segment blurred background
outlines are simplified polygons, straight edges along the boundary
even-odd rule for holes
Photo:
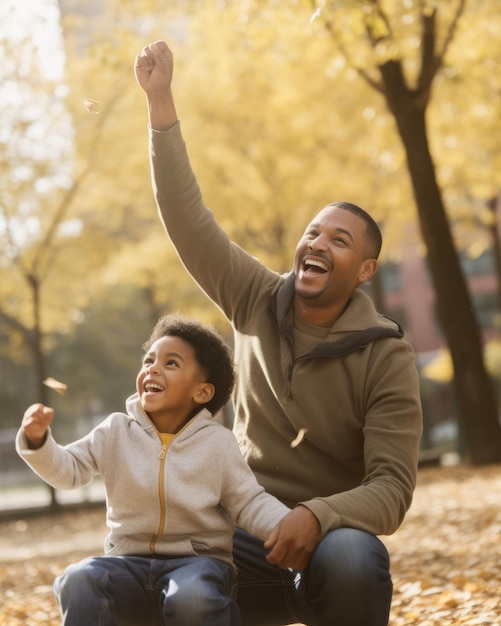
[[[84,0],[1,0],[0,13],[0,510],[32,506],[57,507],[71,499],[101,499],[99,482],[81,494],[55,494],[38,480],[14,453],[14,437],[26,407],[36,401],[55,407],[54,433],[61,444],[82,436],[112,411],[121,410],[134,388],[142,347],[158,317],[176,309],[212,322],[231,340],[230,326],[185,273],[158,220],[149,177],[146,100],[133,75],[134,56],[155,39],[167,39],[175,58],[174,90],[185,139],[207,203],[232,238],[279,273],[290,270],[296,241],[310,218],[328,202],[345,199],[365,207],[380,224],[385,239],[378,273],[367,289],[380,311],[400,322],[414,348],[421,377],[425,424],[421,464],[463,462],[479,465],[501,462],[500,391],[501,379],[501,19],[496,0],[401,1],[213,0]],[[42,383],[49,376],[68,384],[67,393],[59,395]],[[231,422],[230,410],[221,419]]]

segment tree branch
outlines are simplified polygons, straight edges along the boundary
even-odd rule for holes
[[[457,8],[455,12],[454,17],[450,23],[440,52],[436,53],[436,30],[437,10],[434,8],[430,13],[426,12],[424,3],[421,4],[421,18],[423,29],[421,52],[421,70],[418,82],[417,90],[422,98],[428,100],[430,95],[431,85],[436,74],[439,69],[443,64],[445,55],[453,39],[461,16],[464,11],[466,0],[459,0]]]
[[[328,33],[345,58],[348,64],[356,71],[358,75],[374,89],[378,92],[384,95],[384,88],[382,83],[371,76],[370,73],[363,68],[357,66],[349,52],[337,35],[332,23],[329,19],[323,18],[323,24],[325,29]],[[311,0],[311,4],[313,8],[316,8],[315,0]]]
[[[42,264],[46,266],[50,264],[50,257],[54,258],[54,252],[52,249],[52,243],[58,228],[63,220],[65,215],[69,210],[73,198],[95,166],[93,156],[96,152],[102,140],[102,128],[113,111],[116,104],[122,96],[123,90],[118,89],[114,98],[110,101],[105,113],[100,116],[98,123],[98,129],[94,135],[94,139],[88,151],[88,157],[86,166],[80,174],[78,178],[66,191],[51,219],[50,223],[42,239],[39,244],[38,249],[32,263],[33,268],[38,268],[38,273],[40,277],[43,273]]]

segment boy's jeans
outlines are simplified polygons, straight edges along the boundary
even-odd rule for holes
[[[220,560],[206,557],[187,557],[170,559],[128,556],[102,556],[89,558],[69,566],[54,584],[54,590],[62,611],[64,626],[148,626],[152,625],[185,626],[240,626],[240,616],[236,600],[236,577],[232,566]]]
[[[347,528],[341,528],[329,532],[320,543],[313,555],[308,569],[300,575],[296,572],[284,571],[267,563],[261,541],[241,530],[236,531],[234,541],[234,558],[238,571],[238,600],[244,626],[281,626],[295,622],[305,623],[309,626],[387,626],[392,596],[392,584],[389,568],[389,558],[386,548],[378,538],[363,531]]]

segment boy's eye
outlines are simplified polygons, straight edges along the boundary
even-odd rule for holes
[[[171,366],[176,366],[177,368],[178,364],[177,361],[173,359],[171,359],[166,362],[166,365]]]

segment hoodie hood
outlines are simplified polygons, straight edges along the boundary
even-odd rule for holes
[[[340,317],[335,322],[335,331],[331,329],[325,342],[317,347],[307,356],[324,357],[331,358],[348,354],[354,351],[365,347],[370,343],[378,339],[391,337],[402,338],[404,334],[399,324],[393,320],[377,312],[370,297],[360,289],[356,289],[350,301],[350,305]],[[294,345],[293,333],[289,313],[293,304],[294,292],[294,272],[290,272],[272,298],[270,305],[270,313],[278,327],[281,334],[287,338],[291,345]]]
[[[139,394],[136,392],[126,399],[126,411],[128,415],[136,421],[147,431],[152,433],[156,433],[156,428],[142,406],[139,398]],[[188,421],[178,434],[184,433],[188,435],[193,431],[209,425],[217,423],[213,421],[211,412],[207,408],[202,408],[195,416]],[[196,426],[194,423],[196,419]]]

